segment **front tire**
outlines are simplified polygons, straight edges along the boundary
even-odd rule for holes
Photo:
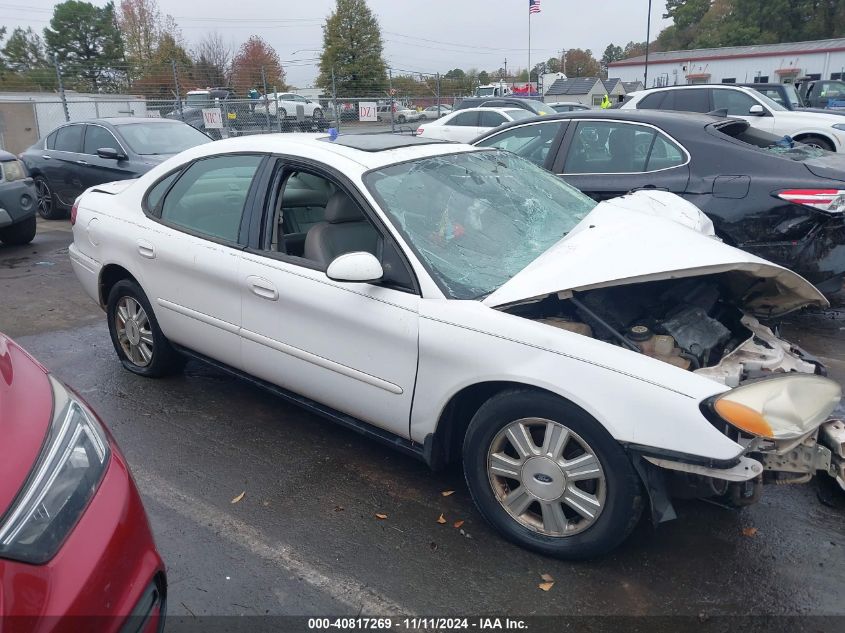
[[[110,291],[107,303],[107,319],[112,342],[124,368],[139,375],[147,377],[160,377],[181,369],[184,362],[182,358],[173,348],[162,332],[146,295],[137,283],[131,280],[125,279],[116,283]]]
[[[625,539],[639,520],[643,505],[640,481],[623,449],[597,421],[580,408],[551,394],[529,389],[513,389],[498,394],[482,405],[473,418],[466,432],[463,450],[465,477],[472,496],[481,514],[509,540],[546,555],[572,560],[593,558],[610,552]]]
[[[399,115],[397,119],[397,122],[401,124],[404,124],[406,121],[406,117],[403,115]]]
[[[823,150],[830,151],[835,151],[833,145],[826,139],[821,137],[815,136],[809,136],[802,138],[799,142],[812,147],[816,147]]]
[[[315,108],[312,115],[312,119],[318,121],[322,120],[324,117],[323,111],[319,108]]]
[[[0,229],[0,242],[10,245],[24,245],[30,243],[35,237],[37,228],[35,214],[28,219],[13,225]]]

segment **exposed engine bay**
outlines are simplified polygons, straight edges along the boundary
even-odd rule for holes
[[[764,377],[773,373],[824,373],[824,368],[802,350],[778,338],[775,333],[741,308],[742,293],[738,293],[734,277],[718,275],[663,280],[552,295],[538,301],[509,307],[509,313],[627,348],[681,368],[699,373],[734,388],[746,380]]]

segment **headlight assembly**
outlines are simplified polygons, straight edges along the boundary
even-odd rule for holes
[[[792,374],[760,381],[735,388],[709,400],[705,404],[719,419],[748,434],[776,440],[793,439],[810,433],[823,423],[838,404],[842,395],[841,387],[834,381],[823,377],[803,374]]]
[[[110,453],[107,437],[94,415],[56,380],[50,378],[54,398],[53,417],[47,440],[37,461],[27,480],[10,508],[0,521],[0,556],[35,564],[45,563],[53,557],[84,511],[97,489],[106,469]]]

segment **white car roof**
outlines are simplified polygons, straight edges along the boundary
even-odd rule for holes
[[[216,154],[246,152],[289,154],[304,158],[311,158],[342,169],[344,161],[349,169],[356,165],[359,173],[399,162],[447,154],[481,150],[467,144],[434,141],[429,139],[410,140],[406,145],[395,140],[399,138],[417,139],[417,137],[388,134],[345,135],[351,140],[366,136],[371,141],[384,136],[386,142],[400,145],[387,149],[360,149],[343,144],[344,135],[339,136],[340,142],[330,142],[326,134],[282,133],[244,136],[207,143],[190,149],[179,155],[180,162]]]

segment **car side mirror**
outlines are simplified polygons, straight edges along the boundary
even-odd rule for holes
[[[762,105],[757,104],[750,107],[749,112],[750,116],[761,116],[765,115],[765,111]]]
[[[104,159],[118,160],[122,160],[126,158],[126,155],[119,151],[113,148],[98,148],[97,151],[97,156]]]
[[[377,282],[384,276],[384,271],[380,262],[372,253],[360,251],[340,255],[329,264],[326,274],[331,280],[343,282]]]

